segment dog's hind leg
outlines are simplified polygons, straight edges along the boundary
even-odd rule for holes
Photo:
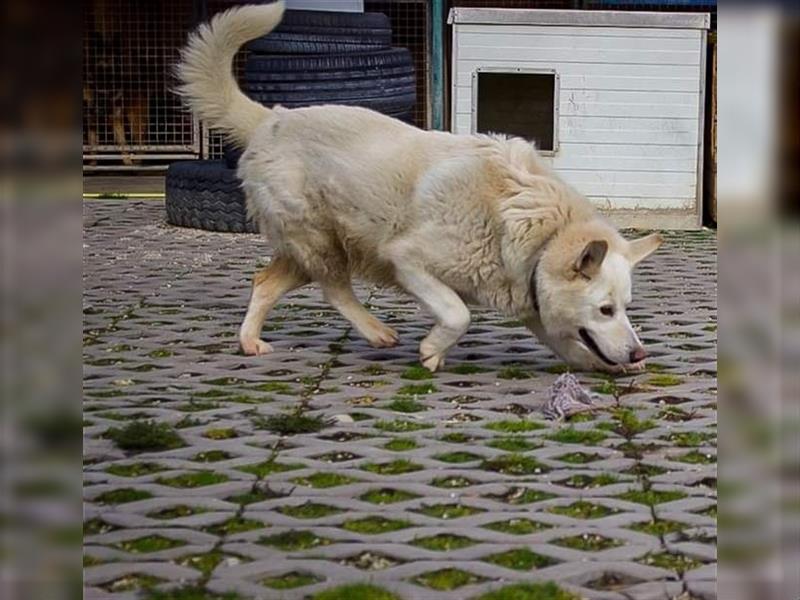
[[[381,348],[395,346],[398,341],[398,335],[396,331],[384,324],[366,310],[355,295],[349,282],[322,282],[323,293],[327,301],[342,314],[372,346]]]
[[[430,274],[422,267],[401,258],[395,261],[395,275],[399,284],[408,292],[418,299],[428,312],[435,318],[436,324],[428,335],[420,344],[420,362],[431,371],[435,371],[444,365],[446,352],[467,332],[471,319],[469,309],[453,290]]]
[[[247,312],[240,328],[239,339],[241,348],[244,354],[251,355],[259,355],[271,352],[272,348],[269,344],[260,339],[261,329],[268,313],[283,295],[308,283],[310,280],[292,260],[281,256],[275,256],[267,267],[256,273]]]

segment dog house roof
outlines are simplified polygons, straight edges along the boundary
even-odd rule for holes
[[[589,26],[676,29],[710,29],[710,14],[704,13],[651,12],[627,11],[599,11],[528,9],[462,8],[452,8],[448,17],[448,24],[481,24],[526,25],[575,26],[587,27]]]

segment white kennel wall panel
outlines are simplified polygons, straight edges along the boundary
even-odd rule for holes
[[[678,211],[686,215],[685,223],[698,224],[701,190],[704,85],[707,14],[629,13],[606,11],[578,11],[475,9],[452,10],[450,17],[453,28],[453,50],[451,124],[454,133],[475,132],[475,72],[487,70],[555,71],[558,75],[557,140],[556,151],[546,158],[562,176],[603,209]]]

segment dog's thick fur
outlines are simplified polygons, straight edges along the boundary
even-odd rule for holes
[[[624,313],[630,298],[631,267],[658,247],[660,239],[654,236],[627,243],[580,194],[563,182],[541,161],[533,146],[522,139],[423,131],[372,111],[355,107],[321,106],[289,110],[278,107],[271,110],[247,98],[239,89],[232,74],[232,59],[242,43],[271,31],[280,21],[284,5],[278,4],[236,7],[220,14],[191,37],[178,68],[181,93],[198,116],[244,148],[238,171],[248,198],[248,209],[276,251],[271,265],[256,275],[250,304],[240,332],[241,347],[247,354],[262,354],[271,349],[259,336],[267,313],[283,294],[313,280],[321,285],[327,299],[375,346],[395,345],[397,334],[366,311],[353,294],[350,277],[407,290],[435,317],[436,325],[420,345],[421,362],[433,371],[442,365],[446,354],[470,326],[468,303],[491,307],[520,320],[566,360],[577,367],[613,369],[642,368],[644,352]]]

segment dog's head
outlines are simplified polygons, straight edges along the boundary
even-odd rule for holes
[[[633,267],[656,250],[663,241],[657,233],[631,241],[626,241],[612,228],[604,223],[590,222],[571,226],[555,238],[546,248],[532,277],[531,292],[536,297],[541,325],[548,343],[563,359],[576,368],[619,372],[643,369],[646,352],[628,320],[626,309],[631,300],[631,276]]]

